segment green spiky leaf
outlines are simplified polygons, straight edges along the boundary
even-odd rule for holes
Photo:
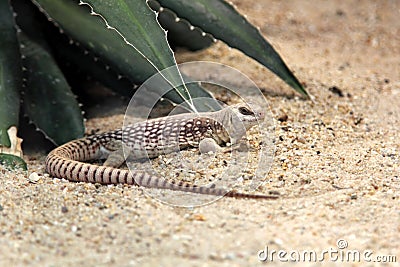
[[[210,34],[207,34],[197,27],[192,26],[188,21],[178,18],[175,13],[168,9],[164,8],[161,9],[159,3],[155,1],[148,1],[149,6],[155,11],[160,13],[158,15],[158,20],[161,26],[168,31],[168,41],[172,47],[184,47],[192,51],[200,50],[209,47],[213,43],[214,39]]]
[[[25,171],[27,170],[27,165],[25,161],[21,158],[17,156],[9,154],[0,153],[0,164],[12,169],[21,169]]]
[[[247,55],[258,61],[273,72],[294,89],[303,95],[308,97],[308,93],[289,69],[276,51],[262,36],[259,31],[234,9],[234,7],[223,0],[157,0],[161,5],[174,11],[178,16],[186,19],[192,24],[201,28],[206,32],[210,33],[216,38],[221,40],[230,46],[238,49]]]
[[[35,0],[36,4],[45,10],[48,17],[55,21],[66,33],[89,49],[119,73],[136,83],[142,83],[154,74],[165,68],[170,67],[168,71],[163,73],[168,83],[174,86],[181,83],[181,77],[176,65],[172,52],[168,45],[165,33],[157,22],[155,13],[147,6],[146,1],[130,1],[126,0],[112,1],[101,1],[93,0],[87,1],[90,7],[84,4],[80,6],[74,1]],[[196,87],[197,92],[193,92],[182,86],[176,86],[175,90],[171,91],[165,96],[174,102],[179,103],[189,100],[195,94],[210,97],[212,96],[200,87]],[[101,14],[101,17],[91,15],[91,7],[95,13]]]
[[[78,104],[70,88],[63,75],[50,53],[41,45],[21,34],[19,37],[23,45],[21,50],[25,58],[23,63],[26,69],[26,86],[23,97],[24,108],[31,121],[42,131],[56,144],[62,144],[70,140],[82,137],[84,133],[84,128],[82,115]]]
[[[13,17],[11,8],[8,1],[2,0],[0,3],[0,145],[10,147],[11,143],[6,130],[11,126],[17,126],[20,106],[19,102],[19,92],[22,81],[22,70],[20,60],[19,46],[16,35],[16,28]]]
[[[175,87],[181,83],[181,77],[176,65],[172,51],[169,46],[166,39],[166,35],[157,22],[154,12],[152,12],[144,1],[114,0],[85,0],[92,8],[94,12],[99,14],[103,17],[108,28],[117,32],[121,35],[119,39],[123,38],[127,46],[129,46],[142,56],[142,57],[152,68],[152,73],[156,73],[169,67],[168,72],[164,72],[165,79]],[[177,89],[179,95],[186,100],[190,99],[190,95],[185,88],[179,86]]]
[[[77,72],[86,77],[92,77],[97,81],[101,83],[108,88],[123,96],[132,97],[135,88],[138,86],[126,78],[122,78],[110,68],[105,65],[101,60],[94,57],[93,55],[86,52],[80,47],[70,44],[62,38],[54,38],[50,40],[53,47],[59,48],[53,53],[63,71],[74,74],[76,79]],[[71,81],[74,82],[75,79]]]

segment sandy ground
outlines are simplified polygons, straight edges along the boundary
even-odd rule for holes
[[[11,173],[0,167],[0,266],[262,266],[257,256],[260,250],[306,251],[327,252],[370,251],[371,262],[351,263],[347,265],[377,266],[377,256],[395,255],[400,262],[400,151],[399,136],[400,108],[400,1],[254,1],[234,0],[235,4],[261,31],[279,52],[314,97],[314,102],[301,99],[281,81],[252,60],[220,43],[198,53],[178,52],[177,61],[208,60],[223,63],[241,70],[257,84],[269,102],[275,125],[275,150],[274,160],[265,184],[258,189],[257,193],[277,192],[282,196],[277,200],[266,201],[224,198],[212,204],[194,208],[178,208],[155,201],[138,188],[126,186],[99,186],[81,183],[73,183],[44,176],[36,183],[29,183],[26,173]],[[122,121],[123,115],[96,117],[87,122],[88,131],[113,129]],[[43,162],[46,154],[42,153],[26,155],[31,172],[44,173]],[[324,262],[300,264],[318,266],[323,264],[329,266],[343,265],[342,261],[332,262],[326,254]],[[275,254],[274,261],[266,260],[269,266],[289,264],[279,260]],[[347,242],[347,248],[337,248]],[[393,263],[383,266],[399,266]]]

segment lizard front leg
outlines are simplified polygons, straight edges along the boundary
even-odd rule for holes
[[[248,149],[247,145],[241,142],[232,143],[230,146],[226,147],[222,147],[218,145],[216,141],[212,138],[206,138],[202,140],[201,140],[199,144],[199,150],[201,154],[215,153],[217,152],[228,153],[236,149],[241,152],[247,151]]]
[[[215,153],[222,150],[222,149],[213,138],[205,138],[199,142],[199,150],[201,154]]]

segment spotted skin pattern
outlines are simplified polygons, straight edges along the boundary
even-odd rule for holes
[[[72,181],[106,184],[127,184],[153,188],[167,189],[202,194],[243,198],[276,199],[276,195],[257,195],[241,193],[218,188],[198,186],[183,182],[169,182],[157,176],[152,175],[145,171],[133,171],[115,168],[124,162],[122,146],[130,152],[129,157],[133,159],[152,158],[190,147],[198,147],[202,140],[213,139],[218,146],[228,142],[236,143],[245,135],[247,130],[264,118],[264,114],[260,110],[252,109],[242,104],[237,104],[215,112],[182,114],[149,120],[133,124],[121,129],[72,141],[61,146],[50,152],[45,161],[46,170],[50,175]],[[103,166],[93,165],[84,161],[108,158]],[[109,161],[113,157],[117,159],[117,163]]]

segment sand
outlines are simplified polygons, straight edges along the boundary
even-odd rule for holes
[[[211,204],[193,208],[181,208],[163,204],[153,199],[140,188],[127,186],[101,186],[54,179],[45,174],[43,163],[46,155],[44,151],[25,155],[30,173],[11,172],[0,166],[0,266],[258,266],[265,265],[259,259],[266,255],[259,250],[295,252],[316,251],[319,255],[324,251],[357,251],[370,257],[371,262],[351,263],[331,260],[326,254],[323,264],[327,266],[357,265],[368,266],[380,266],[375,260],[391,260],[380,256],[396,255],[397,265],[400,260],[400,151],[399,136],[400,104],[400,1],[235,1],[237,6],[274,46],[313,96],[313,101],[304,100],[277,78],[259,64],[221,43],[196,53],[179,51],[176,58],[179,62],[200,60],[213,61],[229,65],[249,76],[261,90],[268,101],[275,126],[275,149],[273,162],[264,184],[256,190],[257,194],[275,192],[280,194],[280,199],[267,201],[224,198]],[[112,129],[121,125],[124,111],[123,106],[97,116],[93,114],[87,122],[87,132]],[[267,265],[288,265],[275,256],[273,263],[269,254]],[[33,171],[41,175],[38,181],[29,181],[28,177]],[[318,266],[323,263],[301,262],[300,266]],[[285,259],[296,254],[280,254]],[[383,266],[396,266],[392,263]]]

